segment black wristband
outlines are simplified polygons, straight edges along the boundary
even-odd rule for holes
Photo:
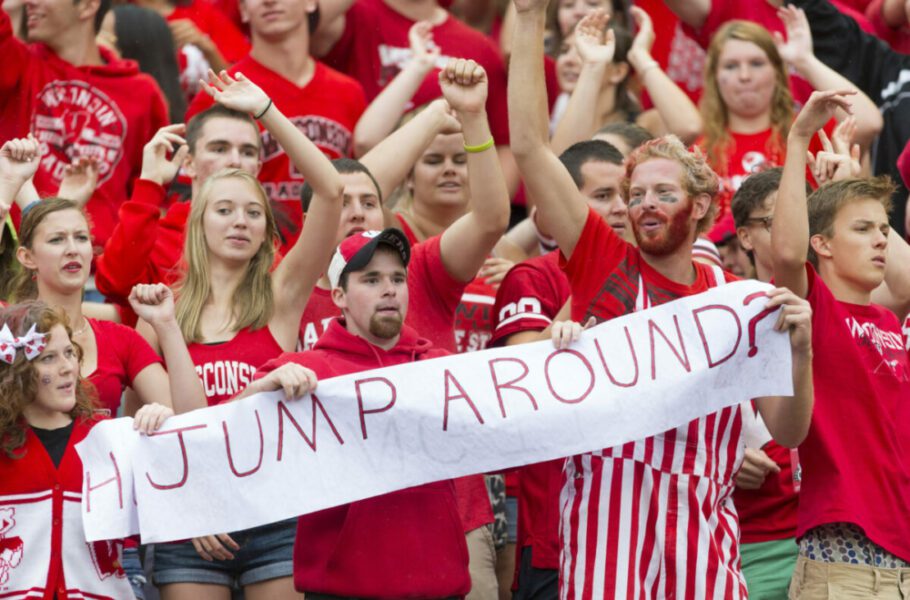
[[[262,118],[265,114],[271,107],[273,103],[271,98],[270,98],[267,105],[260,113],[260,114],[254,116],[254,119],[258,120]]]

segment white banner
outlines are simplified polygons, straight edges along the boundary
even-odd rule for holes
[[[101,422],[77,448],[84,464],[83,509],[87,537],[91,541],[140,533],[144,542],[161,542],[248,528],[432,481],[496,470],[598,450],[659,433],[756,396],[792,395],[791,358],[787,335],[772,331],[778,314],[764,311],[766,284],[745,280],[602,324],[588,331],[568,350],[556,351],[548,341],[396,366],[320,381],[314,395],[287,402],[281,393],[266,394],[173,417],[152,437],[134,433],[130,418]]]

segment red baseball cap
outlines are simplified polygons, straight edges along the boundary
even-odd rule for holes
[[[366,231],[357,233],[347,238],[340,243],[329,266],[327,273],[332,288],[338,287],[342,274],[363,269],[369,264],[378,246],[384,244],[394,249],[400,256],[405,267],[408,265],[410,257],[410,245],[406,235],[396,228],[388,228],[381,231]]]

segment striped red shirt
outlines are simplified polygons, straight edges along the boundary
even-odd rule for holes
[[[651,438],[568,459],[560,504],[560,599],[649,598],[698,600],[747,598],[738,555],[739,522],[732,501],[733,477],[742,459],[742,424],[739,406],[732,406]],[[717,269],[695,263],[696,281],[688,287],[668,280],[647,265],[636,248],[623,241],[592,211],[570,260],[562,262],[570,281],[573,295],[573,319],[582,321],[591,315],[602,321],[681,297],[696,294],[735,278]]]

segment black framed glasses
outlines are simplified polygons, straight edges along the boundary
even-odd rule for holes
[[[761,225],[766,231],[770,233],[772,228],[773,216],[769,216],[759,217],[751,217],[746,220],[746,224],[752,224]]]

